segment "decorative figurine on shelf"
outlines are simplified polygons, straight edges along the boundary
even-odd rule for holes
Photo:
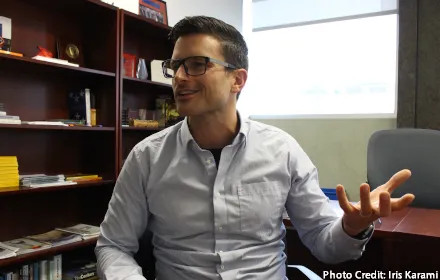
[[[181,117],[177,111],[176,103],[173,100],[169,99],[166,102],[166,126],[171,126],[178,123],[180,121],[184,119],[185,118]]]
[[[141,58],[139,58],[137,70],[136,76],[139,80],[140,79],[144,80],[148,78],[148,72],[146,66],[145,59]]]
[[[49,57],[52,58],[53,56],[53,54],[48,50],[47,49],[40,46],[38,46],[39,52],[38,51],[37,56]]]

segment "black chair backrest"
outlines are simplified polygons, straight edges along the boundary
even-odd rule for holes
[[[142,268],[143,274],[146,279],[155,279],[155,262],[156,262],[153,251],[154,247],[152,243],[152,239],[153,235],[148,229],[146,231],[139,241],[139,249],[137,253],[136,253],[134,257],[139,266]]]

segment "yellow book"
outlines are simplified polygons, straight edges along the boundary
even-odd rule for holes
[[[5,171],[13,171],[18,173],[18,166],[6,166],[8,167],[4,166],[6,167],[0,167],[0,172]]]
[[[17,157],[15,156],[0,156],[0,162],[6,161],[9,162],[15,162],[17,161]]]
[[[13,180],[19,180],[19,175],[17,174],[9,174],[7,175],[0,175],[0,181]]]
[[[0,183],[0,188],[4,188],[15,187],[19,187],[19,183],[18,182],[16,183],[7,184],[5,183]]]
[[[16,160],[1,160],[0,158],[0,168],[5,167],[18,167],[18,161]]]
[[[11,183],[15,184],[15,182],[19,182],[19,179],[17,178],[0,178],[0,183]]]
[[[72,176],[66,177],[66,181],[76,180],[79,179],[83,179],[98,178],[98,175],[78,175],[76,176]]]
[[[4,176],[8,176],[15,175],[19,176],[19,175],[18,171],[4,171],[0,169],[0,178]]]

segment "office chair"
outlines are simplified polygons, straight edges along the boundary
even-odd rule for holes
[[[152,234],[148,229],[144,234],[139,241],[139,250],[134,257],[137,262],[142,269],[144,277],[149,280],[151,279],[154,280],[155,278],[155,259],[153,251],[152,238]],[[296,279],[322,280],[322,278],[317,275],[309,269],[303,266],[297,265],[286,265],[287,268],[296,270],[302,273],[296,273],[307,278],[293,278]]]
[[[411,178],[392,193],[391,197],[396,198],[408,193],[412,193],[416,196],[411,206],[416,207],[440,209],[440,172],[439,168],[440,158],[440,131],[421,129],[402,128],[402,129],[381,130],[373,133],[368,142],[367,155],[367,179],[372,190],[384,183],[388,181],[391,176],[402,169],[409,169],[412,173]]]

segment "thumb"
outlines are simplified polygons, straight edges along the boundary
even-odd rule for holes
[[[354,211],[354,207],[353,206],[349,201],[347,197],[343,186],[342,185],[338,185],[336,188],[336,192],[339,204],[341,208],[344,212],[348,214],[353,212]]]

